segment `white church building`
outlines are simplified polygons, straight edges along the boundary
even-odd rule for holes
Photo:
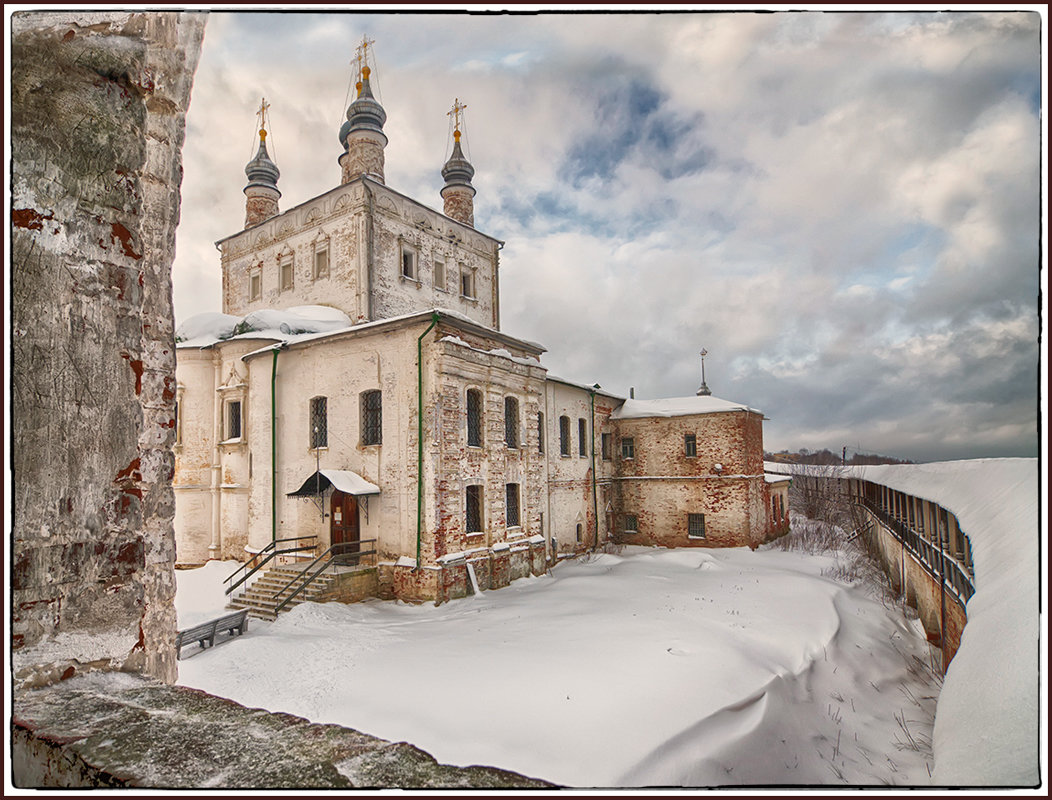
[[[370,90],[370,69],[361,57],[357,95],[338,134],[343,148],[339,185],[287,211],[279,212],[278,169],[267,153],[264,113],[257,155],[246,166],[246,228],[220,241],[223,311],[189,318],[177,331],[176,541],[178,563],[185,565],[299,548],[284,558],[332,559],[365,578],[356,593],[438,602],[544,571],[555,559],[612,541],[665,546],[754,546],[787,529],[786,479],[763,476],[762,413],[709,395],[649,401],[628,399],[549,375],[541,360],[545,347],[501,331],[499,309],[499,240],[474,229],[474,169],[462,154],[458,103],[452,154],[443,168],[442,213],[384,185],[385,112]]]

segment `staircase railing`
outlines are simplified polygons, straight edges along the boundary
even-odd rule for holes
[[[275,540],[269,543],[244,564],[224,580],[224,583],[230,583],[244,570],[250,570],[225,589],[224,593],[228,595],[278,555],[315,550],[317,545],[317,536],[302,536]],[[279,544],[290,542],[305,542],[306,540],[313,543],[292,547],[278,548]]]
[[[362,556],[375,555],[377,551],[375,547],[369,550],[362,550],[361,546],[365,544],[375,544],[376,539],[371,539],[352,542],[339,543],[331,546],[319,556],[298,575],[294,576],[289,582],[273,595],[276,602],[284,593],[298,581],[302,581],[289,595],[275,605],[273,612],[276,616],[286,605],[306,588],[330,566],[352,564],[357,567]]]

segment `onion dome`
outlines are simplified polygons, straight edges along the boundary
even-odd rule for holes
[[[474,191],[471,181],[475,171],[473,167],[465,157],[460,144],[461,132],[457,129],[454,133],[454,146],[450,157],[443,167],[441,173],[447,187],[458,186],[464,186]]]
[[[278,191],[277,182],[280,176],[280,171],[274,162],[270,159],[266,146],[266,131],[262,127],[259,132],[260,142],[258,150],[255,156],[245,167],[245,172],[249,182],[246,188],[255,187],[262,187]]]
[[[339,134],[340,143],[345,146],[347,135],[354,130],[370,130],[382,133],[383,126],[386,120],[386,113],[381,105],[373,96],[369,82],[370,68],[364,65],[361,75],[362,80],[357,84],[358,96],[350,105],[347,110],[347,121],[341,126]]]

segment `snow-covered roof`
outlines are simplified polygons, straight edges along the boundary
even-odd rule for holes
[[[590,393],[592,392],[617,400],[624,400],[624,397],[613,393],[600,387],[595,386],[569,380],[553,375],[549,373],[546,377],[547,381],[554,382],[583,390]]]
[[[764,472],[764,479],[766,483],[771,484],[786,482],[791,481],[791,476],[782,474],[773,474],[769,472]]]
[[[287,341],[291,338],[305,334],[329,333],[353,327],[350,318],[340,310],[327,306],[312,305],[291,307],[287,309],[259,309],[241,317],[215,312],[207,312],[193,316],[180,325],[176,331],[177,348],[201,348],[213,345],[221,341],[249,339],[273,339]]]
[[[630,419],[652,417],[670,417],[729,412],[746,411],[760,414],[762,412],[744,405],[711,396],[691,396],[685,397],[647,400],[627,399],[611,416],[615,419]]]

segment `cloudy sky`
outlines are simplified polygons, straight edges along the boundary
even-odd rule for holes
[[[544,362],[553,374],[642,398],[691,395],[700,385],[699,350],[707,348],[706,380],[715,395],[765,411],[765,447],[874,451],[920,461],[1038,454],[1041,257],[1041,16],[1036,13],[543,13],[538,15],[211,13],[188,117],[182,214],[174,276],[177,320],[220,307],[219,257],[213,243],[244,226],[244,166],[255,150],[255,111],[263,95],[271,105],[270,151],[281,170],[282,210],[336,187],[339,179],[337,131],[344,118],[355,46],[364,34],[375,40],[374,85],[387,112],[386,183],[439,210],[440,170],[450,147],[447,112],[456,97],[467,103],[465,144],[476,170],[475,227],[507,242],[501,255],[502,330],[547,346]]]

